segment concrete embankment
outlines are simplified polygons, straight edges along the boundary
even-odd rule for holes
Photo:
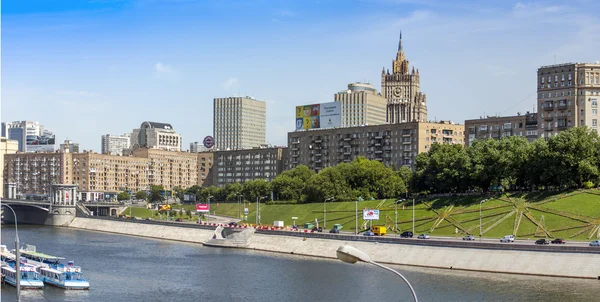
[[[271,235],[257,233],[249,238],[247,248],[264,251],[336,259],[336,249],[343,244],[351,245],[369,254],[373,260],[383,263],[437,268],[517,274],[597,279],[600,275],[600,253],[584,253],[529,251],[432,246],[341,240],[314,238],[310,237]],[[109,220],[82,218],[77,218],[71,223],[70,227],[82,229],[196,243],[201,243],[212,238],[214,230],[200,228],[149,224]]]

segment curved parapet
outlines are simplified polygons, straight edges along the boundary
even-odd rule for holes
[[[249,238],[255,233],[255,229],[245,229],[241,230],[232,228],[226,228],[219,226],[214,232],[213,238],[203,243],[206,246],[220,247],[243,248],[247,247]]]

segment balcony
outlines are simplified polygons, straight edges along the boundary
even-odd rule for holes
[[[547,121],[551,121],[553,120],[553,116],[549,114],[545,116],[544,115],[544,120]]]
[[[547,127],[549,128],[545,128],[544,131],[553,131],[553,127]]]
[[[547,102],[542,104],[542,109],[546,111],[550,111],[554,110],[554,104],[551,102]]]
[[[557,109],[566,109],[568,107],[566,102],[559,102],[557,105]]]

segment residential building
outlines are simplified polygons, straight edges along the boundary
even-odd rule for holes
[[[123,155],[124,150],[130,148],[131,134],[117,135],[106,134],[101,136],[101,154],[118,155]]]
[[[257,148],[241,150],[221,151],[215,151],[214,154],[213,180],[213,184],[220,187],[230,183],[236,182],[241,183],[251,180],[262,179],[270,181],[286,169],[289,152],[287,147],[265,147],[261,148]]]
[[[8,183],[12,183],[16,184],[17,194],[22,195],[39,195],[49,197],[51,192],[51,185],[54,183],[71,183],[72,178],[67,179],[66,174],[70,166],[67,162],[70,154],[64,153],[17,153],[13,154],[8,154],[4,155],[4,165],[5,169],[4,184]]]
[[[172,125],[164,123],[150,122],[146,121],[141,124],[140,129],[134,129],[131,135],[131,148],[148,148],[165,150],[170,151],[181,151],[182,141],[181,135],[176,132]]]
[[[143,158],[147,159],[148,167],[148,183],[152,185],[162,185],[167,190],[171,190],[176,187],[187,188],[198,184],[198,158],[197,154],[186,152],[176,152],[157,149],[141,148],[133,150],[133,157]]]
[[[549,137],[571,127],[586,126],[598,132],[598,102],[600,98],[600,62],[594,63],[571,63],[543,66],[538,69],[537,79],[538,105],[538,131],[540,137]]]
[[[349,127],[367,125],[371,125],[386,124],[387,99],[377,92],[370,83],[357,83],[348,84],[348,89],[334,94],[334,100],[341,103],[342,127]]]
[[[419,70],[414,68],[409,73],[409,62],[406,58],[403,48],[402,41],[402,33],[400,33],[399,43],[396,58],[392,63],[392,72],[383,68],[381,76],[381,91],[383,95],[387,100],[387,122],[392,124],[410,122],[423,122],[427,121],[427,114],[426,95],[420,91],[420,79]]]
[[[60,144],[59,152],[70,153],[78,153],[79,151],[79,144],[77,143],[75,143],[70,140],[65,140],[63,144]]]
[[[213,185],[213,175],[214,173],[212,168],[213,166],[214,152],[197,152],[198,166],[198,181],[197,185],[203,187],[207,187]]]
[[[466,120],[464,125],[465,127],[465,145],[470,146],[476,140],[482,140],[490,138],[497,139],[512,136],[519,136],[526,137],[530,142],[538,138],[538,122],[537,113],[530,113],[528,112],[524,115],[518,114],[515,116],[489,116],[485,118]]]
[[[2,122],[2,137],[18,141],[19,151],[24,152],[55,152],[55,135],[51,132],[45,129],[39,122],[29,121],[16,121],[12,122]]]
[[[0,197],[5,197],[4,193],[5,185],[4,177],[5,171],[4,158],[6,154],[12,154],[17,153],[18,149],[18,142],[15,140],[10,140],[2,136],[0,139]]]
[[[250,149],[262,145],[266,143],[266,103],[255,99],[251,97],[230,97],[226,98],[214,98],[214,130],[213,128],[215,145],[218,150],[233,150]]]
[[[418,122],[329,129],[295,132],[288,132],[288,140],[290,157],[289,162],[289,168],[293,168],[299,165],[305,165],[316,171],[345,162],[350,162],[360,155],[372,160],[378,160],[386,165],[398,168],[402,166],[414,167],[416,154],[429,151],[430,145],[436,143],[463,144],[464,134],[464,126],[445,121],[440,122]]]

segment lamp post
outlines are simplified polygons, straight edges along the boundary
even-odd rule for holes
[[[260,225],[260,200],[264,198],[265,199],[269,197],[267,196],[257,196],[257,205],[256,220],[256,224],[259,225]]]
[[[358,197],[355,202],[355,235],[358,235]]]
[[[415,199],[413,195],[413,199],[412,214],[412,231],[414,237],[415,227]]]
[[[329,201],[333,201],[334,199],[334,197],[331,197],[324,200],[324,219],[323,228],[326,229],[326,202]]]
[[[369,263],[389,271],[395,274],[401,278],[408,286],[413,296],[415,302],[419,302],[417,296],[413,288],[409,282],[402,274],[395,270],[391,268],[375,262],[370,259],[369,255],[351,246],[346,245],[344,246],[340,246],[336,252],[337,258],[347,263],[355,263],[359,261]]]
[[[395,223],[394,227],[395,233],[395,237],[397,237],[397,232],[398,232],[397,228],[398,220],[398,216],[397,207],[398,203],[405,201],[405,199],[398,199],[400,200],[396,200],[395,205]]]
[[[208,206],[208,213],[206,219],[207,224],[208,224],[210,215],[210,198],[214,197],[211,195],[210,194],[207,198]]]
[[[483,199],[485,200],[480,201],[480,218],[479,216],[480,224],[479,228],[480,230],[479,234],[480,240],[480,244],[482,241],[482,203],[486,202],[487,200],[488,199]]]
[[[14,216],[15,228],[15,258],[16,284],[16,288],[17,302],[20,302],[20,289],[21,291],[20,282],[21,278],[20,265],[20,246],[18,232],[18,227],[17,218],[16,214],[14,210],[11,206],[5,204],[1,206],[4,206],[8,208],[12,211],[12,212]]]
[[[242,196],[239,192],[238,195],[238,219],[241,219],[241,207],[240,209],[241,201],[241,196]]]

